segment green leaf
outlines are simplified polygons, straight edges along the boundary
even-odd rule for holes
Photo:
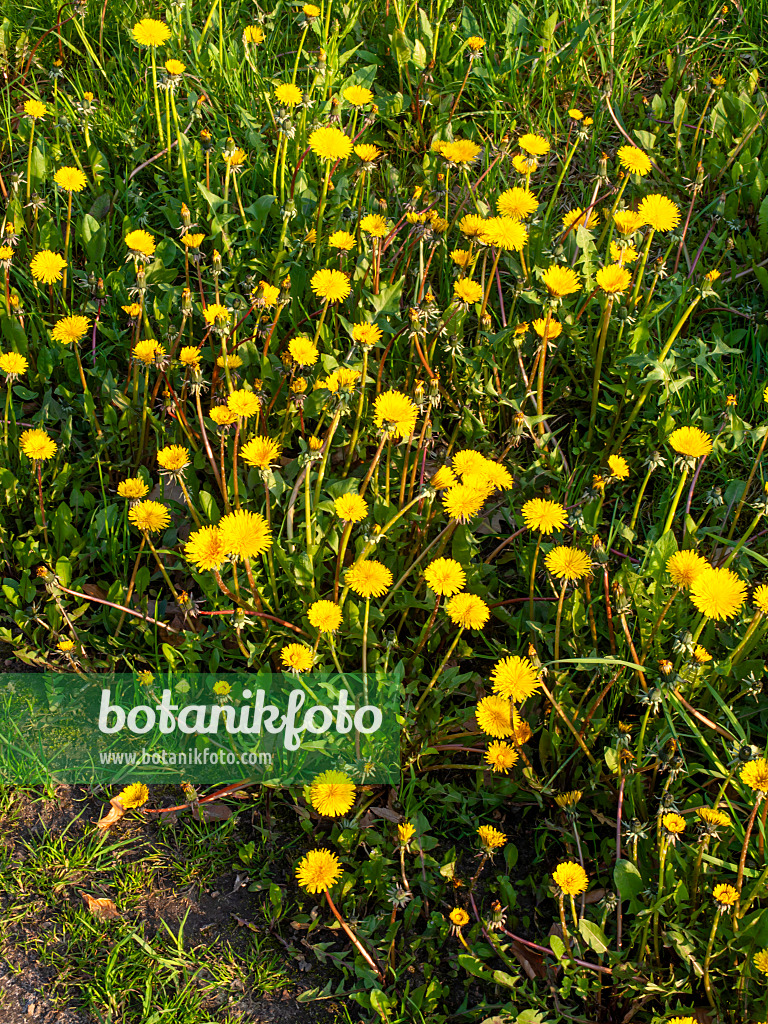
[[[562,960],[565,954],[565,945],[563,941],[559,936],[553,934],[549,936],[550,946],[553,951],[559,960]]]
[[[464,953],[458,955],[459,962],[468,972],[474,976],[488,981],[492,980],[492,974],[484,965],[480,959],[473,955]]]
[[[644,883],[641,874],[633,862],[625,859],[619,859],[615,864],[613,873],[615,886],[622,900],[634,897],[644,889]]]
[[[275,201],[275,197],[271,195],[266,195],[260,197],[247,207],[245,211],[249,216],[249,225],[258,239],[264,228],[269,212]]]
[[[105,229],[91,214],[85,214],[78,224],[78,235],[87,253],[89,260],[94,263],[100,263],[104,257],[107,242]]]
[[[493,981],[498,984],[504,987],[511,988],[515,987],[518,979],[503,971],[498,969],[493,971]]]
[[[603,930],[599,926],[583,917],[579,923],[579,931],[582,937],[587,943],[592,950],[599,954],[607,952],[609,947],[607,938]]]

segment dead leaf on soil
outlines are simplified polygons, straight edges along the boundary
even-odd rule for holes
[[[96,917],[103,920],[112,919],[120,919],[120,915],[115,904],[111,899],[105,898],[96,898],[82,891],[81,895],[89,911]]]
[[[215,821],[223,821],[227,820],[231,817],[232,813],[228,806],[222,802],[212,801],[213,802],[193,806],[192,813],[195,820],[202,820],[207,823]]]
[[[97,822],[97,828],[104,830],[109,828],[113,825],[120,821],[125,814],[125,809],[116,797],[110,800],[111,808],[107,815]]]
[[[232,918],[239,927],[245,927],[252,931],[257,932],[259,931],[258,927],[251,922],[232,913]]]
[[[403,816],[392,810],[386,807],[378,807],[374,806],[369,809],[376,816],[384,818],[389,821],[397,824],[403,820]]]

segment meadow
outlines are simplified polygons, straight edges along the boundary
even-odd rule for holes
[[[78,785],[6,776],[0,792],[0,1016],[62,1024],[201,1024],[238,1021],[419,1022],[425,1024],[755,1024],[768,1018],[767,699],[763,691],[768,653],[768,153],[763,0],[747,5],[628,0],[458,4],[445,0],[286,4],[180,0],[165,4],[5,0],[0,17],[0,371],[2,412],[0,641],[7,672],[133,673],[138,693],[159,700],[162,679],[197,674],[216,679],[267,667],[305,681],[314,673],[357,674],[398,701],[400,784],[370,783],[371,765],[359,755],[298,786]],[[210,701],[240,699],[224,678],[211,684]]]

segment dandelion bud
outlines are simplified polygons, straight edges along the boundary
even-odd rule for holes
[[[182,202],[181,211],[182,223],[185,229],[189,228],[191,225],[191,216],[190,211],[186,203]]]
[[[218,276],[222,271],[222,262],[221,255],[218,250],[214,250],[212,255],[213,269],[213,273]]]
[[[140,293],[145,293],[147,288],[146,281],[146,276],[144,268],[142,264],[138,264],[136,272],[136,290]]]
[[[182,312],[183,316],[187,317],[192,314],[192,306],[191,291],[189,288],[185,288],[182,292],[181,300]]]

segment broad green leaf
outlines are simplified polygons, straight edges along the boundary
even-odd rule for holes
[[[595,923],[584,918],[579,921],[579,931],[582,937],[587,943],[592,950],[599,954],[607,952],[609,947],[607,938],[603,930]]]
[[[631,898],[639,894],[644,889],[644,883],[641,874],[634,863],[625,859],[619,859],[615,864],[613,873],[615,886],[620,895],[622,900]]]

